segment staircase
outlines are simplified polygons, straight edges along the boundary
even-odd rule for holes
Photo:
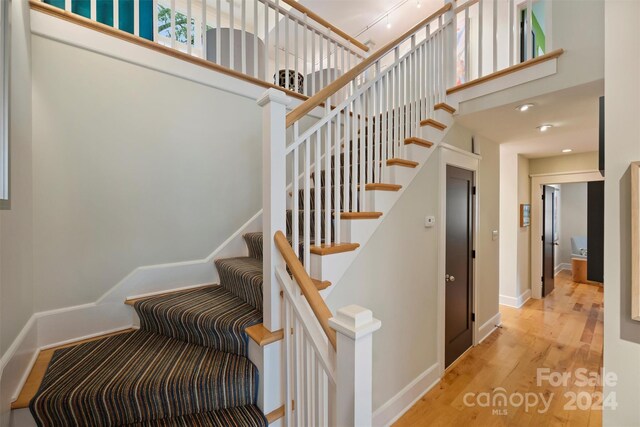
[[[227,426],[231,425],[266,426],[268,421],[257,405],[259,378],[258,370],[248,358],[248,338],[245,329],[262,321],[262,287],[261,232],[244,235],[251,256],[215,260],[220,276],[220,284],[130,301],[140,319],[140,329],[55,351],[38,391],[29,404],[30,411],[39,426],[79,425],[84,426],[114,426],[129,425],[152,426]]]
[[[127,301],[139,318],[139,329],[55,350],[35,395],[28,398],[31,413],[39,426],[79,425],[84,426],[264,426],[281,418],[284,425],[371,425],[371,333],[381,326],[368,310],[353,305],[332,314],[322,298],[329,293],[443,139],[456,109],[446,104],[446,88],[453,79],[453,57],[447,53],[454,44],[452,5],[448,4],[390,44],[383,47],[288,113],[286,93],[272,87],[259,102],[264,111],[263,232],[244,234],[248,255],[215,260],[221,283]],[[305,130],[302,121],[313,111],[322,117]],[[255,327],[271,337],[267,341],[254,338]]]

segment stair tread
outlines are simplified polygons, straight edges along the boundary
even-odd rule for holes
[[[440,122],[430,118],[429,119],[425,119],[420,122],[420,126],[430,126],[435,128],[439,130],[444,130],[448,127],[446,125]]]
[[[210,286],[146,298],[136,301],[134,307],[140,318],[140,324],[141,328],[189,343],[213,348],[222,351],[244,355],[248,354],[247,341],[245,328],[262,322],[262,313],[230,292],[224,286]]]
[[[394,165],[412,168],[418,167],[419,163],[414,161],[403,159],[397,158],[394,158],[387,160],[387,166],[392,166]]]
[[[413,144],[429,148],[433,146],[433,143],[425,139],[420,138],[416,137],[405,138],[405,145]]]
[[[164,418],[187,417],[193,414],[256,404],[258,371],[246,357],[188,343],[144,330],[137,330],[55,351],[38,392],[30,403],[31,411],[39,425],[98,425],[113,424],[120,425],[150,422]],[[108,422],[100,417],[109,417]]]
[[[449,112],[450,114],[454,114],[456,111],[456,109],[448,104],[443,102],[444,103],[439,103],[434,106],[434,110],[443,110]]]
[[[333,244],[316,246],[311,246],[310,250],[312,254],[321,255],[328,255],[340,253],[347,252],[355,250],[361,246],[357,243],[343,243],[337,244]]]

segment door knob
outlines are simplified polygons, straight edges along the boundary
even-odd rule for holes
[[[455,277],[451,275],[447,274],[445,276],[445,281],[449,282],[453,282],[455,281]]]

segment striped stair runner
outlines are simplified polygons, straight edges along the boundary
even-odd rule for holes
[[[244,331],[246,327],[262,322],[262,233],[248,233],[244,237],[251,256],[215,260],[220,277],[220,284],[141,299],[135,302],[134,307],[140,319],[140,330],[113,336],[58,350],[54,354],[38,391],[30,403],[31,412],[38,426],[172,426],[268,426],[265,416],[257,406],[258,370],[248,359],[248,337]]]

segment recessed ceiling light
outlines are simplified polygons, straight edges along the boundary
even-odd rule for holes
[[[569,153],[573,151],[572,149],[566,148],[568,149],[563,149],[562,152],[565,153]]]
[[[518,111],[523,112],[527,111],[534,106],[534,104],[528,103],[527,104],[523,104],[516,107],[515,109]]]
[[[537,127],[538,130],[542,132],[545,132],[553,127],[553,125],[549,124],[544,124],[542,125]]]

